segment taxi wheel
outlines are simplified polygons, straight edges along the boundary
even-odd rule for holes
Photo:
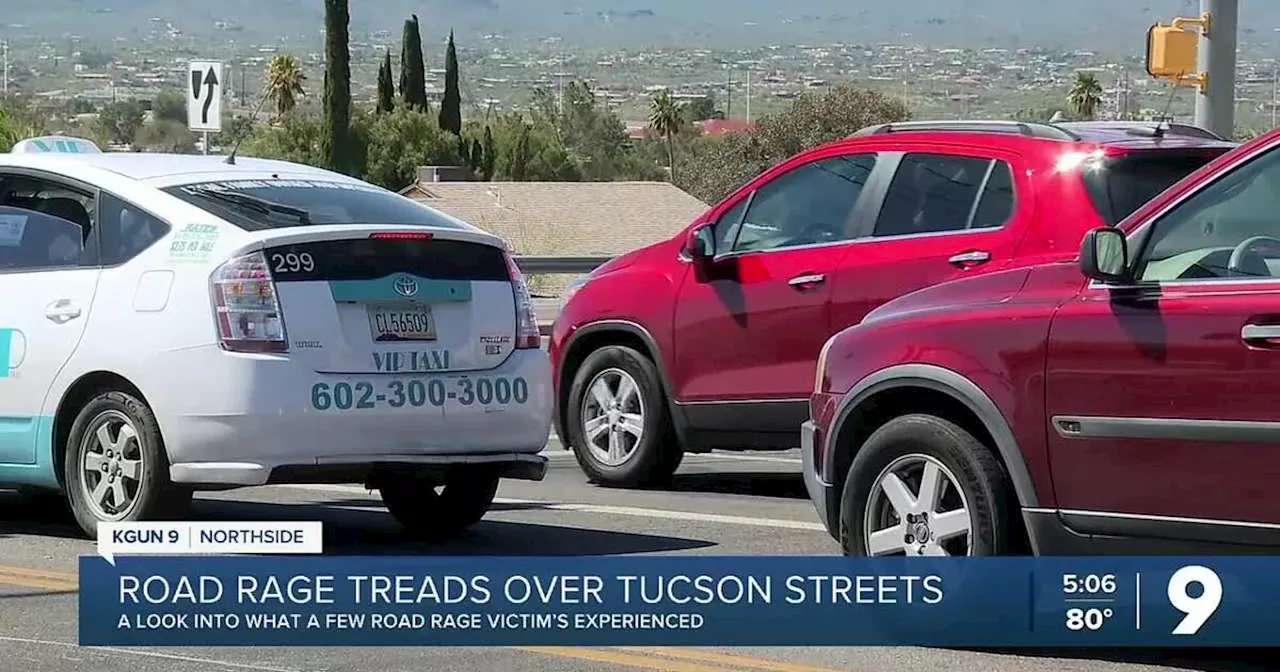
[[[607,346],[593,352],[585,359],[576,374],[568,397],[567,422],[568,438],[580,467],[592,482],[613,487],[631,487],[661,485],[669,482],[682,460],[683,453],[670,418],[657,369],[650,359],[632,348],[621,346]]]
[[[442,485],[415,475],[391,475],[380,482],[379,491],[385,506],[411,536],[435,538],[455,536],[481,520],[492,505],[500,479],[491,473],[476,471],[465,471],[449,475]]]
[[[72,426],[65,450],[64,477],[70,507],[78,523],[89,536],[96,537],[98,522],[144,521],[177,518],[185,514],[191,499],[191,490],[174,485],[169,479],[169,464],[155,416],[145,403],[132,395],[121,391],[106,391],[90,399],[79,412]]]

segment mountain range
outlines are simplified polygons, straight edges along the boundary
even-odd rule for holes
[[[963,47],[1039,47],[1140,52],[1148,25],[1198,13],[1198,3],[1191,0],[740,0],[351,0],[352,29],[362,34],[386,29],[398,38],[401,23],[411,12],[419,15],[425,35],[454,29],[469,41],[492,34],[523,40],[559,36],[566,48],[581,47],[672,45],[715,48],[771,44],[912,42]],[[263,44],[285,37],[317,37],[322,26],[323,0],[4,0],[0,18],[0,37],[36,34],[52,39],[74,34],[92,43],[139,36],[170,25],[188,35],[215,37],[232,27],[227,39]],[[1273,0],[1241,0],[1241,40],[1280,43],[1280,2]]]

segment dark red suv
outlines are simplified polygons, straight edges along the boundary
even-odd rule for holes
[[[806,484],[827,526],[849,555],[988,555],[1029,550],[1043,554],[1106,553],[1274,553],[1280,544],[1280,501],[1273,490],[1280,476],[1280,132],[1273,132],[1223,157],[1154,199],[1118,225],[1088,231],[1073,259],[1015,266],[979,277],[941,284],[889,302],[829,340],[820,359],[810,421],[803,428]]]
[[[911,122],[867,128],[850,138],[808,151],[764,172],[700,217],[683,234],[608,262],[571,291],[554,326],[550,349],[555,370],[558,433],[592,480],[616,486],[660,482],[674,473],[684,453],[723,449],[789,449],[798,446],[820,349],[832,334],[858,322],[883,303],[919,289],[964,276],[984,275],[1030,261],[1073,257],[1086,230],[1116,222],[1184,176],[1235,145],[1195,127],[1126,123]],[[903,353],[913,352],[913,340],[905,336],[896,343]]]

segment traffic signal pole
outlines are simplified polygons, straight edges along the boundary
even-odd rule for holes
[[[1201,14],[1209,16],[1209,27],[1200,35],[1197,56],[1198,71],[1207,75],[1207,84],[1197,91],[1195,103],[1195,124],[1229,138],[1234,137],[1235,90],[1239,0],[1200,0]]]

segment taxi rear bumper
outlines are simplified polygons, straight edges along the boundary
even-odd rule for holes
[[[307,464],[280,464],[199,462],[171,465],[170,471],[171,480],[201,489],[217,489],[246,486],[296,484],[364,484],[374,488],[382,476],[393,473],[412,471],[442,482],[458,471],[484,471],[504,479],[539,481],[545,477],[549,460],[542,455],[522,453],[483,455],[357,455],[346,458],[323,458]]]
[[[243,355],[211,348],[161,354],[166,370],[183,372],[183,376],[162,376],[141,387],[156,414],[170,463],[170,479],[202,490],[281,483],[358,483],[387,470],[411,469],[444,474],[461,469],[491,470],[506,478],[540,480],[546,472],[546,459],[539,454],[549,441],[551,409],[550,366],[544,350],[518,350],[497,368],[464,374],[479,379],[521,381],[521,400],[498,404],[491,396],[487,405],[472,401],[467,406],[454,396],[436,406],[419,393],[416,406],[392,394],[408,387],[394,383],[463,375],[454,373],[406,376],[388,374],[354,375],[319,374],[285,356]],[[343,396],[340,409],[333,393],[340,382],[357,394]],[[322,404],[315,397],[317,384],[324,387]],[[431,388],[438,400],[441,386]],[[415,382],[418,392],[427,388]]]

